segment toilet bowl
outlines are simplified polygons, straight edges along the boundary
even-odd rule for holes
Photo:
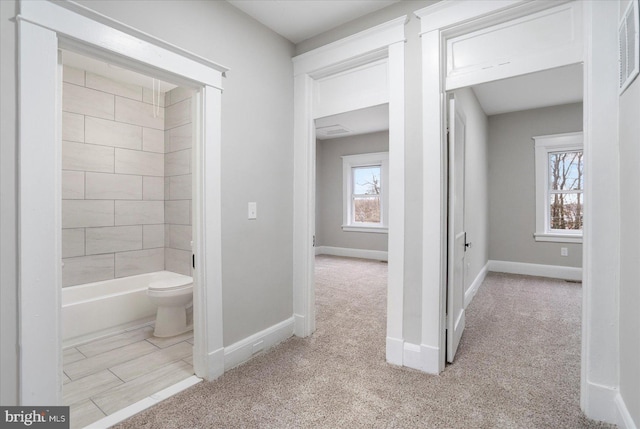
[[[191,277],[177,274],[168,278],[164,278],[160,280],[150,282],[148,287],[147,294],[151,302],[157,306],[157,309],[154,334],[157,337],[169,337],[181,334],[192,329],[192,324],[187,324],[187,309],[191,306],[193,298],[193,280]]]

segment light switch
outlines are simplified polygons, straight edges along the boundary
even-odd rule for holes
[[[255,202],[249,202],[248,205],[248,219],[251,220],[257,219],[257,203]]]
[[[565,256],[564,257],[568,256],[568,248],[564,247],[561,247],[561,256]]]

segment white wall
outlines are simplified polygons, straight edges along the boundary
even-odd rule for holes
[[[380,152],[389,152],[389,135],[386,131],[382,132],[316,141],[316,246],[326,246],[353,249],[359,249],[387,251],[388,235],[381,233],[355,232],[347,232],[342,230],[343,216],[343,163],[341,156]]]
[[[489,259],[493,260],[574,267],[582,267],[582,244],[568,243],[536,242],[533,236],[536,227],[534,145],[532,137],[536,136],[578,131],[582,131],[582,103],[549,107],[489,116],[489,194],[490,198],[489,219]],[[560,247],[568,247],[569,257],[560,257]]]
[[[292,256],[293,132],[292,128],[293,112],[292,44],[225,2],[179,1],[131,1],[127,2],[85,1],[82,5],[188,50],[229,67],[222,97],[222,208],[224,345],[229,345],[292,317]],[[13,404],[17,399],[17,345],[16,210],[16,112],[17,100],[15,76],[17,69],[15,24],[10,21],[17,13],[16,1],[1,1],[2,33],[0,56],[2,66],[2,174],[2,264],[1,353],[2,405]],[[258,202],[258,220],[247,221],[247,204],[250,200]]]
[[[462,108],[466,117],[465,166],[465,230],[467,234],[467,241],[472,243],[465,253],[465,292],[469,289],[489,260],[488,240],[489,226],[488,171],[488,120],[473,91],[468,87],[455,91],[456,106]]]

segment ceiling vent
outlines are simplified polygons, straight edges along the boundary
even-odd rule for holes
[[[334,138],[343,136],[350,133],[352,131],[341,125],[338,124],[329,126],[321,127],[316,129],[316,136],[319,138]]]
[[[639,49],[640,45],[639,36],[639,27],[638,0],[631,0],[619,24],[619,64],[620,68],[619,89],[621,95],[639,73],[639,60],[640,54]]]

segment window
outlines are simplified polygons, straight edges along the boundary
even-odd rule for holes
[[[342,227],[343,231],[360,232],[377,232],[384,233],[388,232],[387,223],[387,198],[386,194],[388,185],[388,152],[382,152],[357,155],[343,156],[343,223]]]
[[[537,241],[573,242],[582,243],[584,195],[583,197],[584,175],[583,134],[579,132],[533,137],[535,144],[536,195],[536,232],[534,236]]]

